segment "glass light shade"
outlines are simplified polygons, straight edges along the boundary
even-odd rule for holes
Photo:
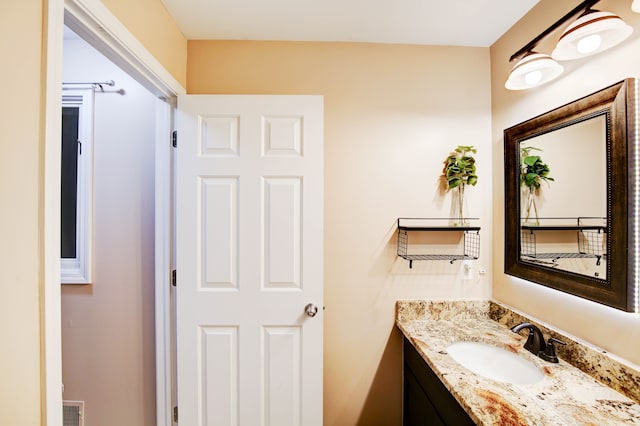
[[[593,10],[589,10],[566,28],[551,55],[554,60],[569,60],[576,59],[599,53],[612,47],[618,44],[631,35],[633,28],[627,24],[619,17],[612,13]]]
[[[558,77],[565,69],[548,55],[534,52],[533,51],[516,63],[511,72],[505,86],[509,90],[522,90],[538,86],[548,82]]]
[[[640,0],[634,0],[631,7],[634,12],[640,13]]]
[[[602,37],[598,34],[594,34],[587,36],[578,41],[577,46],[577,50],[582,54],[588,54],[595,51],[601,46],[602,42]]]

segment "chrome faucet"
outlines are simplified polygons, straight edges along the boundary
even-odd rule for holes
[[[529,334],[527,340],[524,345],[525,350],[526,349],[538,357],[541,351],[543,354],[546,350],[546,346],[543,334],[542,333],[539,328],[532,324],[526,322],[515,326],[511,330],[516,333],[517,333],[523,329],[529,329]]]
[[[517,333],[525,328],[529,330],[529,334],[527,340],[524,345],[524,348],[535,355],[547,361],[555,363],[559,362],[555,352],[554,342],[564,345],[567,343],[554,338],[550,338],[547,345],[545,342],[543,334],[538,327],[529,323],[525,322],[510,328],[513,332]]]

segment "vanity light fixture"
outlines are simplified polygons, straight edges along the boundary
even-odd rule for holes
[[[621,18],[611,12],[601,12],[590,8],[601,0],[585,0],[565,15],[510,57],[509,61],[518,60],[511,72],[505,86],[508,90],[520,90],[538,86],[557,78],[563,71],[563,67],[555,61],[575,59],[595,54],[615,46],[627,38],[632,33],[633,28],[625,23]],[[580,17],[566,28],[551,56],[533,51],[538,44],[561,26],[576,16]],[[640,10],[640,0],[635,0],[631,8]]]
[[[577,59],[599,53],[612,47],[620,43],[630,36],[634,29],[627,24],[618,16],[612,13],[608,12],[587,9],[580,17],[565,29],[551,55],[555,60],[570,60]]]
[[[553,59],[549,55],[535,52],[529,52],[526,56],[519,60],[513,68],[505,85],[508,90],[522,90],[541,85],[558,77],[564,70],[563,66],[558,63]]]
[[[640,13],[640,0],[633,0],[632,6],[631,7],[632,11],[639,13]]]

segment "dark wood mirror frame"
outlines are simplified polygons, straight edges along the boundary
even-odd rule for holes
[[[636,256],[637,230],[634,220],[639,213],[633,209],[637,197],[635,184],[638,152],[638,79],[627,79],[609,87],[511,127],[504,131],[505,185],[505,273],[523,279],[626,311],[637,311],[639,285],[636,281]],[[600,114],[605,114],[607,126],[607,200],[606,279],[599,278],[556,269],[521,259],[521,235],[520,143],[533,137],[564,128]]]

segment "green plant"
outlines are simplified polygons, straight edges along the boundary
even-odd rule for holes
[[[447,191],[452,190],[457,190],[457,210],[458,218],[462,223],[463,217],[464,192],[466,185],[476,186],[478,181],[478,177],[476,173],[476,160],[471,154],[478,153],[474,146],[458,146],[449,155],[445,161],[441,177],[446,184]]]
[[[527,201],[525,211],[525,220],[529,220],[532,206],[534,211],[536,224],[539,224],[538,213],[535,198],[538,194],[543,181],[548,182],[555,180],[549,176],[550,170],[548,165],[544,163],[539,155],[532,155],[532,151],[542,151],[541,149],[533,147],[521,147],[520,152],[520,184],[528,189]]]

